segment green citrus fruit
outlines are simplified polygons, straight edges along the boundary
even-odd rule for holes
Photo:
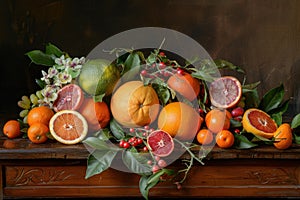
[[[90,60],[85,63],[82,67],[81,72],[78,78],[78,82],[81,88],[87,93],[91,95],[97,96],[102,94],[109,95],[111,94],[117,81],[119,80],[120,76],[120,72],[116,66],[112,64],[108,61],[103,59],[93,59],[95,60]]]

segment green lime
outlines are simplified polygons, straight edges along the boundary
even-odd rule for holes
[[[95,60],[90,60],[85,63],[82,67],[81,72],[78,78],[78,83],[83,90],[87,93],[94,96],[105,94],[106,96],[111,94],[113,90],[115,85],[119,79],[120,77],[120,72],[116,66],[112,64],[108,61],[103,59],[93,59]]]

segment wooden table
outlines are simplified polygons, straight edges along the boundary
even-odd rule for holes
[[[0,184],[1,188],[0,197],[4,199],[17,198],[38,198],[45,197],[49,198],[60,197],[86,197],[90,198],[111,197],[132,197],[141,198],[138,186],[139,176],[131,173],[126,173],[113,169],[109,169],[98,175],[94,176],[89,179],[85,179],[86,164],[88,152],[82,144],[68,146],[54,142],[48,142],[44,144],[32,144],[28,139],[19,139],[9,140],[0,136],[0,158],[1,174]],[[174,184],[169,182],[161,183],[150,190],[150,198],[159,197],[172,197],[176,198],[183,197],[282,197],[300,197],[300,146],[294,146],[287,150],[277,150],[271,146],[255,148],[249,150],[221,149],[216,147],[211,151],[209,156],[204,165],[198,164],[193,167],[188,177],[181,190],[178,190]],[[180,165],[180,159],[177,163],[171,165],[175,168]]]

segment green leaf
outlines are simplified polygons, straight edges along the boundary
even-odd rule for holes
[[[95,96],[93,96],[93,100],[96,102],[102,102],[104,97],[105,97],[105,92],[104,94],[100,94]]]
[[[219,59],[218,59],[214,60],[214,61],[216,65],[219,69],[227,69],[234,70],[241,73],[245,73],[245,71],[240,67],[233,64],[232,63],[225,60]]]
[[[123,150],[122,158],[124,163],[131,172],[138,174],[148,174],[151,172],[151,168],[149,164],[147,164],[148,159],[140,153],[134,148],[131,148],[131,149],[124,151]]]
[[[248,84],[246,84],[242,86],[243,92],[246,92],[256,89],[261,82],[259,81],[254,83]]]
[[[49,42],[46,46],[45,53],[49,55],[53,55],[57,57],[61,57],[64,53],[57,47],[54,45],[50,43]]]
[[[214,77],[209,74],[210,73],[205,73],[205,71],[204,71],[200,69],[200,70],[195,71],[197,72],[192,72],[191,75],[192,76],[196,78],[204,81],[211,82],[214,80]]]
[[[280,105],[283,100],[284,94],[284,87],[282,83],[281,85],[268,91],[263,97],[260,102],[259,107],[260,109],[265,111],[266,112],[272,111],[271,110],[276,108]]]
[[[147,63],[151,64],[155,62],[156,62],[156,60],[157,54],[156,54],[152,52],[151,52],[149,56],[148,56],[146,60],[147,62]]]
[[[39,79],[35,79],[35,80],[37,84],[40,88],[44,88],[46,86],[45,82]]]
[[[291,124],[291,128],[294,129],[298,127],[299,125],[300,127],[300,113],[296,115],[292,120]]]
[[[170,92],[168,88],[160,84],[152,84],[152,86],[156,92],[159,98],[162,102],[162,105],[166,105],[169,100],[171,95],[170,96]]]
[[[111,164],[117,153],[117,151],[109,151],[101,150],[97,150],[92,153],[94,154],[90,154],[88,158],[87,167],[86,172],[85,179],[87,179],[94,175],[99,174],[109,168]]]
[[[75,70],[71,68],[68,68],[68,74],[70,74],[72,78],[73,79],[74,79],[79,76],[81,71],[79,70]]]
[[[256,145],[258,144],[252,143],[252,142],[248,140],[248,138],[243,135],[234,133],[235,141],[234,146],[236,147],[234,148],[241,149],[247,149],[252,148],[259,145]]]
[[[83,143],[86,144],[91,147],[95,149],[102,150],[107,150],[118,151],[121,149],[118,146],[114,145],[111,143],[107,143],[107,142],[100,139],[101,138],[93,137],[87,137],[84,141],[83,139]]]
[[[299,136],[294,133],[293,134],[294,139],[293,137],[293,139],[295,143],[296,144],[300,144],[300,136]]]
[[[31,51],[25,54],[26,55],[29,57],[32,62],[38,65],[51,66],[53,66],[55,63],[51,55],[46,54],[39,50],[34,50],[32,51]]]
[[[239,121],[232,118],[230,120],[230,126],[231,128],[235,128],[242,127],[242,123]]]
[[[245,97],[245,106],[246,110],[248,108],[257,108],[259,105],[260,100],[257,89],[247,90],[245,91],[243,88],[243,97]]]
[[[281,125],[282,123],[282,114],[280,113],[275,113],[271,115],[271,117],[275,122],[277,125]]]
[[[110,121],[110,129],[115,137],[119,140],[124,138],[125,136],[124,130],[122,128],[117,122],[114,118]]]
[[[141,65],[141,61],[139,56],[138,53],[134,52],[133,52],[131,53],[130,53],[124,63],[124,68],[122,72],[122,75],[131,70],[132,69],[133,69],[140,66]]]
[[[144,175],[142,177],[141,175],[139,182],[139,186],[140,192],[145,199],[148,200],[149,192],[149,190],[152,188],[147,187],[148,185],[148,176]]]

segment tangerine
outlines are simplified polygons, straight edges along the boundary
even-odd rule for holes
[[[230,148],[234,143],[234,135],[228,130],[222,130],[218,133],[217,133],[216,137],[216,141],[217,145],[221,148]]]
[[[7,137],[12,139],[20,136],[21,135],[20,124],[17,120],[9,120],[4,124],[3,129],[3,134],[7,136]]]
[[[168,133],[173,137],[176,137],[182,140],[190,140],[194,139],[203,121],[202,117],[190,106],[182,102],[172,102],[163,107],[159,115],[158,120],[158,128]]]
[[[180,94],[186,98],[190,101],[193,101],[199,95],[200,89],[200,85],[199,80],[191,76],[191,74],[184,72],[183,74],[179,74],[177,73],[173,75],[168,79],[167,83],[169,87]]]
[[[47,135],[49,132],[49,127],[42,123],[34,123],[29,127],[27,131],[27,135],[30,141],[34,143],[38,144],[46,142],[48,138]]]
[[[242,121],[243,128],[248,132],[268,139],[273,137],[274,133],[277,129],[277,125],[275,121],[265,112],[256,108],[251,108],[247,110],[246,110],[243,116]]]
[[[210,130],[203,128],[205,129],[201,129],[197,134],[197,140],[200,144],[204,145],[208,145],[209,144],[213,141],[214,137],[212,132]]]
[[[272,144],[278,149],[285,149],[289,148],[292,144],[293,139],[292,130],[289,124],[288,123],[284,123],[280,125],[274,134],[275,142]]]
[[[132,127],[130,128],[148,125],[156,119],[159,112],[159,100],[155,90],[149,85],[148,86],[144,86],[143,82],[139,81],[130,81],[121,85],[113,94],[111,100],[111,111],[113,116],[116,120],[118,122],[122,125],[126,127]]]
[[[212,132],[216,134],[222,130],[226,130],[230,128],[230,119],[232,118],[231,114],[228,110],[212,109],[206,114],[205,118],[205,122],[208,129]]]
[[[85,98],[83,103],[80,108],[79,111],[85,118],[87,120],[89,128],[89,131],[96,131],[102,129],[100,128],[105,128],[108,124],[110,120],[110,111],[108,105],[104,102],[95,102],[92,97],[89,97]]]
[[[40,107],[35,107],[31,109],[28,113],[27,117],[27,121],[29,125],[30,126],[35,123],[42,123],[48,126],[51,118],[54,115],[54,111],[48,107],[46,106],[38,106]]]
[[[64,144],[75,144],[81,142],[86,136],[88,132],[88,126],[87,122],[83,116],[78,112],[73,110],[62,110],[54,114],[49,123],[50,131],[50,132],[54,139]]]

